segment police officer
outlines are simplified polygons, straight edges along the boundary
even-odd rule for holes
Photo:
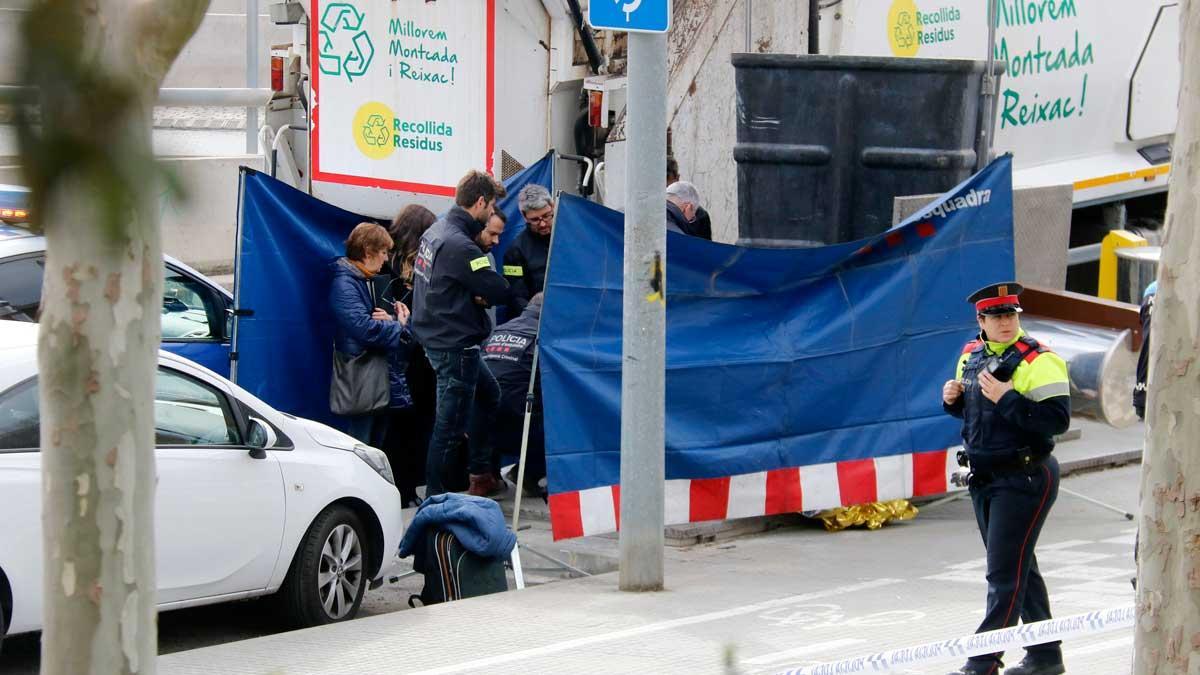
[[[423,234],[414,263],[412,329],[437,376],[436,417],[427,456],[426,497],[444,492],[443,475],[450,453],[457,447],[468,427],[470,494],[484,497],[504,488],[491,471],[491,451],[489,433],[501,397],[496,380],[482,362],[480,345],[490,334],[492,325],[485,306],[509,303],[512,294],[508,284],[492,267],[491,262],[477,242],[493,214],[498,188],[492,176],[472,170],[457,184],[454,207]]]
[[[539,184],[529,184],[518,193],[518,205],[527,226],[512,242],[505,252],[503,263],[503,273],[513,290],[514,297],[508,308],[510,318],[519,316],[532,297],[543,290],[547,268],[554,213],[554,202],[548,190]]]
[[[533,367],[544,293],[536,293],[521,315],[497,327],[483,346],[483,360],[498,382],[501,392],[501,402],[493,434],[495,446],[505,451],[519,451],[523,435],[526,404]],[[538,482],[545,476],[544,422],[540,381],[536,381],[531,404],[530,421],[523,489],[528,494],[545,495]],[[515,467],[508,479],[515,484],[517,475]]]
[[[943,384],[943,401],[945,412],[962,419],[962,438],[970,470],[969,489],[987,555],[988,592],[985,616],[978,629],[978,633],[1051,618],[1047,588],[1038,570],[1034,549],[1042,527],[1059,489],[1059,466],[1052,454],[1054,436],[1068,430],[1070,417],[1069,383],[1065,361],[1022,331],[1018,317],[1022,287],[1014,281],[987,286],[967,298],[974,304],[980,329],[979,338],[967,344],[958,360],[956,378]],[[1004,671],[1005,675],[1053,675],[1065,672],[1059,641],[1029,647],[1021,663]],[[1003,666],[1000,653],[971,657],[955,675],[994,675]]]

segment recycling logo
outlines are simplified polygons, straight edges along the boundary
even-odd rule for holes
[[[362,139],[367,145],[376,147],[389,145],[391,139],[391,135],[388,129],[388,126],[383,115],[378,113],[370,114],[361,129]]]
[[[373,59],[375,50],[369,35],[364,26],[365,15],[352,4],[345,2],[334,2],[325,6],[320,20],[319,43],[319,69],[322,74],[337,77],[344,75],[351,83],[356,78],[365,75]]]
[[[908,49],[912,47],[916,38],[916,31],[912,16],[907,13],[900,13],[894,28],[894,41],[899,49]]]
[[[357,110],[352,123],[351,130],[355,145],[363,156],[373,160],[382,160],[391,155],[396,147],[395,134],[396,119],[393,111],[386,105],[376,100],[362,105]]]
[[[887,23],[887,35],[893,56],[910,57],[917,55],[920,45],[920,34],[923,29],[917,5],[914,0],[893,0],[889,13]]]

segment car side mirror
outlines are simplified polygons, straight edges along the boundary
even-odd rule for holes
[[[249,430],[247,444],[251,449],[250,456],[255,459],[266,459],[265,449],[273,447],[278,439],[274,429],[267,423],[258,417],[250,417],[249,422]]]

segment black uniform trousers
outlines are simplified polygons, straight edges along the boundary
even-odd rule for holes
[[[1042,462],[1028,471],[1018,470],[991,472],[974,470],[970,483],[970,492],[978,525],[986,548],[988,593],[985,617],[976,632],[982,632],[1015,626],[1019,619],[1026,624],[1051,618],[1047,588],[1038,568],[1034,550],[1043,525],[1058,492],[1060,475],[1057,460],[1049,454]],[[1061,663],[1061,643],[1057,641],[1026,648],[1031,657],[1046,663]],[[999,672],[1001,653],[971,657],[971,668],[989,675]]]

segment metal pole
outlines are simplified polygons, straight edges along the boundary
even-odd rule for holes
[[[620,589],[626,591],[650,591],[663,589],[664,553],[665,405],[665,281],[666,245],[665,205],[666,139],[666,34],[630,33],[628,39],[627,150],[625,234],[624,238],[620,501]]]
[[[1120,508],[1092,498],[1077,492],[1060,486],[1059,491],[1066,494],[1119,514],[1123,516],[1126,520],[1134,520],[1135,516],[1131,513]]]
[[[753,0],[744,0],[745,6],[745,52],[748,53],[752,52],[752,27],[753,5]]]
[[[246,88],[255,89],[258,85],[258,59],[259,53],[258,0],[246,0]],[[256,154],[258,150],[257,136],[258,132],[257,107],[247,106],[246,111],[246,154]]]
[[[819,31],[820,11],[819,0],[809,0],[808,23],[808,54],[819,54]]]
[[[975,170],[980,171],[989,163],[992,144],[991,135],[994,118],[993,105],[996,89],[996,79],[993,72],[995,60],[996,8],[996,0],[987,0],[987,16],[988,36],[986,66],[982,81],[979,139],[976,150],[977,158]]]
[[[517,533],[519,529],[520,510],[523,492],[528,445],[533,408],[535,401],[535,385],[537,377],[539,361],[539,350],[535,345],[530,379],[527,391],[525,412],[523,423],[522,439],[518,463],[517,480],[515,487],[512,532]]]

